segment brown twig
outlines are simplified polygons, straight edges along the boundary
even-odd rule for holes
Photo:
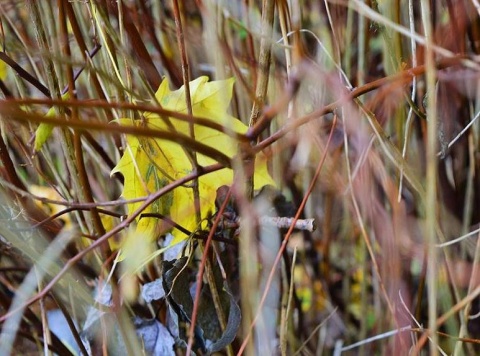
[[[270,74],[271,54],[272,38],[271,38],[273,22],[275,10],[275,0],[264,0],[262,8],[262,19],[261,21],[262,29],[259,53],[259,66],[257,70],[257,75],[258,81],[256,82],[255,95],[255,100],[253,104],[249,121],[249,127],[254,127],[256,124],[265,103]]]
[[[83,203],[66,201],[51,199],[35,195],[24,189],[20,189],[11,183],[6,181],[0,181],[4,186],[11,190],[23,197],[28,197],[44,204],[51,204],[72,207],[72,208],[89,209],[93,207],[97,207],[104,206],[102,207],[112,206],[116,207],[127,204],[141,202],[146,200],[148,196],[141,197],[127,200],[123,199],[108,201],[89,203]]]
[[[61,311],[75,340],[81,352],[84,356],[88,356],[89,354],[85,347],[85,346],[82,340],[75,324],[67,309],[64,304],[59,298],[55,297],[54,293],[51,293],[51,296],[54,301],[57,305]]]
[[[250,338],[253,329],[260,315],[260,311],[265,303],[268,292],[276,272],[276,268],[281,260],[283,253],[292,234],[296,222],[302,213],[307,201],[311,194],[320,174],[328,152],[328,148],[332,138],[336,124],[336,116],[335,116],[325,149],[315,171],[308,188],[296,213],[292,223],[286,233],[271,269],[266,285],[265,289],[260,300],[257,312],[250,326],[250,329],[243,342],[237,354],[240,355],[244,352]]]
[[[88,51],[88,57],[91,59],[96,55],[101,48],[101,45],[97,44],[89,53]],[[76,82],[76,81],[84,70],[86,66],[84,65],[73,74],[73,81]],[[69,88],[69,84],[68,84],[62,89],[61,94],[63,95],[67,93]],[[91,79],[89,79],[93,81],[95,80]]]
[[[356,88],[350,91],[346,90],[342,97],[334,102],[327,105],[304,116],[286,124],[275,133],[257,145],[258,150],[270,145],[284,136],[289,132],[309,122],[332,112],[337,108],[346,103],[367,93],[375,90],[385,85],[395,83],[407,84],[411,81],[413,77],[423,75],[426,69],[425,65],[421,65],[416,67],[405,70],[397,74],[385,77]],[[257,124],[249,129],[246,135],[250,140],[255,140],[268,125],[275,116],[270,115],[257,121]],[[461,64],[465,57],[459,56],[457,57],[440,59],[436,64],[438,69],[443,69]]]
[[[51,94],[47,87],[38,81],[34,76],[29,73],[19,65],[11,58],[4,52],[0,52],[0,59],[11,67],[14,71],[18,73],[19,76],[31,84],[41,92],[47,97],[50,98]]]
[[[255,93],[255,100],[253,103],[248,126],[251,128],[256,125],[265,104],[267,92],[270,73],[271,51],[272,40],[271,38],[273,22],[275,10],[275,0],[264,0],[262,7],[262,18],[261,22],[262,28],[259,55],[259,66],[257,70],[257,79]],[[245,172],[254,172],[255,161],[255,157],[245,153],[243,162]],[[251,200],[253,198],[254,180],[254,175],[246,176],[246,197]],[[250,147],[246,144],[241,144],[242,151],[246,153]]]
[[[175,56],[169,56],[165,53],[164,46],[161,45],[157,37],[158,29],[154,19],[151,12],[147,7],[147,3],[143,1],[139,1],[137,2],[142,11],[141,17],[145,22],[145,28],[152,43],[155,48],[159,53],[163,65],[169,74],[169,78],[171,79],[173,86],[180,87],[182,83],[181,74],[174,60]],[[164,18],[164,14],[159,16],[161,22]],[[162,22],[160,26],[162,28]]]
[[[5,314],[0,317],[0,323],[5,322],[9,317],[23,309],[25,305],[29,305],[37,301],[45,296],[67,272],[85,256],[103,244],[107,242],[107,240],[126,228],[147,208],[162,196],[176,188],[189,182],[193,179],[224,168],[222,165],[217,163],[204,168],[199,172],[193,172],[167,185],[161,189],[150,195],[148,197],[143,204],[122,222],[102,236],[97,239],[97,240],[68,260],[62,268],[38,294],[28,300],[21,306]]]
[[[0,127],[0,160],[4,166],[0,168],[0,176],[4,177],[7,182],[20,191],[27,191],[27,188],[17,174],[15,166],[9,154],[8,149],[3,139],[3,135]],[[24,196],[15,192],[15,196],[25,210],[28,216],[34,221],[44,221],[47,217],[45,212]],[[60,224],[54,223],[43,227],[43,232],[48,236],[52,238],[60,228]]]
[[[122,2],[116,3],[123,8],[121,9],[124,16],[123,20],[125,31],[129,39],[132,46],[132,52],[137,60],[139,68],[143,71],[151,87],[155,90],[158,88],[161,82],[162,78],[155,65],[142,39],[142,37],[138,31],[131,15],[133,11]]]
[[[187,112],[189,116],[193,117],[192,102],[190,88],[190,82],[189,63],[186,50],[181,16],[179,7],[178,0],[172,0],[175,23],[177,43],[180,52],[183,84],[185,92],[185,97]],[[197,223],[200,223],[202,218],[201,213],[200,200],[199,183],[197,179],[193,179],[192,186],[194,201],[194,206]],[[196,152],[188,147],[184,150],[192,165],[192,169],[195,171],[199,169],[198,161]],[[189,121],[189,134],[191,139],[195,140],[195,133],[194,120]]]
[[[146,137],[151,137],[163,139],[174,142],[189,148],[197,152],[213,158],[227,167],[231,167],[231,158],[218,150],[207,145],[192,139],[188,136],[177,132],[158,130],[136,126],[128,126],[112,125],[107,123],[88,121],[84,121],[72,119],[68,120],[50,117],[40,116],[34,114],[26,113],[5,103],[0,108],[0,113],[10,115],[13,120],[21,122],[35,122],[39,123],[43,122],[51,124],[55,126],[72,128],[77,129],[93,130],[107,132],[123,133]]]
[[[76,162],[76,166],[78,170],[79,184],[86,202],[90,203],[94,202],[93,196],[84,160],[83,146],[81,139],[82,134],[80,130],[75,130],[73,136],[74,149]],[[62,48],[65,58],[71,58],[71,53],[68,36],[66,9],[67,5],[65,0],[59,0],[59,10],[60,32]],[[90,210],[90,215],[92,219],[94,229],[98,235],[102,235],[106,232],[96,207],[92,207]],[[70,97],[76,97],[75,82],[75,77],[71,65],[67,64],[66,73],[67,71],[68,84],[64,90],[70,94]],[[71,110],[72,115],[72,119],[78,120],[78,109]],[[77,77],[81,74],[81,70],[77,73]]]
[[[70,207],[49,216],[44,220],[37,223],[26,228],[16,228],[15,231],[26,231],[38,228],[45,224],[73,211],[82,210],[87,211],[91,211],[93,205],[98,205],[93,203],[86,207],[78,206],[74,207]],[[98,213],[115,217],[120,218],[125,214],[121,214],[102,209],[97,209]]]
[[[68,100],[48,99],[9,99],[1,102],[9,108],[19,108],[23,105],[35,105],[35,104],[52,106],[65,107],[96,108],[121,109],[128,110],[134,110],[149,113],[158,114],[160,119],[164,119],[164,117],[171,117],[186,122],[194,122],[195,125],[204,126],[225,134],[239,141],[250,141],[244,134],[231,132],[231,130],[225,131],[224,125],[215,122],[207,118],[198,117],[169,110],[164,109],[158,106],[148,105],[148,104],[117,102],[108,102],[97,100],[82,100],[72,99]]]
[[[65,7],[67,16],[72,29],[73,34],[75,37],[76,42],[79,47],[84,60],[86,62],[91,58],[93,58],[96,53],[101,46],[100,44],[96,43],[94,49],[90,52],[89,52],[73,9],[71,1],[65,0]],[[90,79],[92,84],[101,100],[107,101],[107,99],[98,78],[96,71],[91,71]],[[110,122],[113,117],[111,113],[107,113],[107,116]]]
[[[197,319],[203,280],[203,275],[207,261],[209,248],[213,238],[214,233],[218,226],[221,220],[221,218],[229,202],[230,197],[232,193],[232,187],[230,187],[220,208],[214,221],[211,229],[205,244],[201,262],[199,268],[197,275],[197,280],[194,303],[193,308],[191,321],[189,329],[188,337],[188,341],[186,355],[189,356],[191,353],[193,344],[194,336],[194,332]]]

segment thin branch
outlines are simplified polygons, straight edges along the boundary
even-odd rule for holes
[[[238,355],[240,355],[244,352],[252,333],[253,328],[260,317],[260,312],[265,303],[268,292],[276,271],[276,266],[278,266],[284,250],[285,250],[290,237],[294,229],[295,223],[299,218],[303,211],[308,200],[319,177],[327,156],[328,148],[332,139],[336,123],[336,116],[335,116],[325,149],[315,171],[307,190],[297,211],[292,224],[286,234],[283,240],[279,251],[278,252],[267,280],[266,286],[259,303],[257,312],[250,326],[248,333],[245,335],[244,340],[239,350]]]
[[[68,100],[54,99],[16,99],[13,98],[2,101],[2,104],[12,109],[19,108],[24,105],[42,105],[75,108],[98,108],[113,109],[134,110],[150,114],[158,114],[160,119],[169,118],[173,118],[185,122],[194,122],[195,125],[204,126],[225,134],[239,141],[245,142],[250,140],[244,134],[233,132],[230,130],[225,130],[225,126],[206,118],[192,116],[169,110],[164,109],[158,106],[138,103],[114,102],[107,102],[99,100],[78,100],[73,98]],[[89,127],[85,127],[87,130]]]
[[[172,0],[175,23],[177,42],[180,51],[182,74],[183,84],[185,92],[185,97],[187,113],[191,118],[193,116],[192,102],[190,88],[190,81],[189,64],[185,44],[184,34],[178,0]],[[194,200],[194,206],[197,223],[200,223],[202,219],[201,213],[199,184],[198,179],[194,179],[192,183],[193,196]],[[185,148],[187,156],[191,162],[193,171],[199,170],[199,166],[196,152],[188,147]],[[191,139],[195,140],[195,129],[194,122],[192,119],[189,123],[189,134]]]
[[[0,59],[7,64],[22,78],[31,84],[46,96],[46,97],[51,98],[51,94],[47,87],[44,85],[19,65],[11,58],[4,52],[0,52]]]
[[[167,185],[149,196],[143,204],[122,222],[109,231],[87,247],[68,260],[58,273],[57,275],[53,277],[49,283],[36,295],[29,299],[22,305],[17,308],[11,310],[2,316],[0,318],[0,324],[16,313],[22,310],[27,305],[29,305],[37,301],[45,296],[67,272],[85,256],[102,245],[107,242],[107,240],[126,228],[147,208],[161,197],[174,189],[187,183],[194,179],[209,173],[222,169],[224,167],[219,164],[214,164],[207,167],[204,167],[201,172],[197,172],[191,173]]]
[[[175,133],[170,131],[158,130],[137,126],[127,126],[113,125],[106,123],[90,121],[85,121],[73,119],[67,120],[61,118],[47,117],[23,112],[18,108],[13,107],[4,102],[0,109],[0,113],[10,115],[13,120],[21,122],[35,122],[39,123],[44,122],[55,126],[79,129],[87,129],[105,132],[123,133],[146,137],[153,137],[167,140],[188,147],[214,159],[221,163],[226,167],[231,167],[230,157],[212,147],[192,139],[188,136],[177,132]]]
[[[252,107],[248,126],[251,128],[255,126],[260,116],[265,104],[267,92],[270,73],[271,51],[272,41],[271,36],[275,10],[275,0],[264,0],[262,8],[262,22],[261,20],[262,29],[259,54],[259,66],[257,72],[257,79],[255,91],[255,100]],[[246,175],[246,195],[250,201],[253,197],[254,181],[254,176],[252,173],[251,176]],[[246,155],[244,160],[245,172],[254,172],[255,161],[255,157]],[[248,151],[248,145],[244,143],[241,147],[243,151]]]
[[[206,242],[204,248],[201,261],[197,275],[197,282],[196,286],[194,303],[193,308],[191,321],[189,329],[188,337],[188,341],[186,355],[189,356],[191,353],[193,344],[194,336],[194,332],[198,314],[198,310],[200,301],[201,292],[203,281],[203,275],[207,261],[209,248],[215,231],[220,223],[222,216],[229,202],[232,192],[232,187],[230,187],[220,208],[214,221]]]

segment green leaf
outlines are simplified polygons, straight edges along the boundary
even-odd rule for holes
[[[51,135],[54,127],[52,124],[42,123],[40,123],[36,130],[35,137],[34,148],[37,152],[40,150]]]
[[[37,153],[40,150],[51,135],[53,131],[54,125],[46,123],[41,123],[37,128],[35,135],[34,149]],[[48,117],[56,117],[56,112],[54,107],[51,107],[45,116]],[[62,95],[62,100],[69,100],[70,96],[67,92],[66,94]]]

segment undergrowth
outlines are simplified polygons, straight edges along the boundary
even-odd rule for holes
[[[478,80],[480,43],[480,9],[476,1],[351,0],[339,1],[136,1],[46,1],[0,1],[0,94],[0,195],[0,348],[2,354],[192,354],[408,354],[475,354],[479,352],[480,164]]]

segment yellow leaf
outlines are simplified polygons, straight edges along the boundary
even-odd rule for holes
[[[121,291],[124,298],[129,301],[133,301],[137,297],[138,289],[138,283],[135,275],[144,263],[145,259],[152,255],[154,247],[148,236],[137,235],[139,234],[131,228],[127,230],[122,243],[121,254],[118,260],[122,261],[121,268]]]
[[[132,199],[145,196],[155,191],[160,189],[169,182],[163,175],[159,165],[153,160],[156,155],[155,146],[155,140],[139,139],[135,136],[127,135],[127,147],[124,154],[119,162],[112,171],[112,173],[120,172],[124,177],[125,184],[122,195],[127,199]],[[150,206],[144,213],[155,213],[168,216],[173,193],[169,193]],[[137,232],[147,234],[155,231],[157,223],[157,219],[153,218],[144,218],[139,220],[137,227]],[[129,214],[138,209],[143,204],[141,202],[129,204],[128,210]]]
[[[46,123],[41,123],[36,130],[34,146],[35,151],[39,151],[51,135],[52,132],[54,127],[53,125]],[[55,117],[56,113],[55,108],[53,107],[51,108],[50,108],[45,116],[48,117]],[[68,93],[62,95],[62,100],[68,100],[70,97]]]
[[[124,154],[112,173],[120,172],[124,177],[124,185],[123,198],[130,199],[145,196],[184,176],[192,171],[192,165],[188,155],[187,148],[168,140],[143,138],[127,135],[127,145]],[[200,77],[190,83],[190,87],[193,115],[207,119],[224,126],[226,132],[246,133],[248,127],[239,120],[229,115],[227,110],[231,101],[234,79],[209,82],[207,77]],[[175,189],[144,211],[144,213],[158,213],[169,217],[174,221],[188,230],[195,231],[199,226],[194,209],[194,200],[193,189],[189,186],[182,186]],[[202,220],[206,218],[213,212],[216,189],[222,185],[231,185],[233,181],[233,170],[226,168],[203,176],[198,179],[201,213]],[[231,158],[237,153],[239,143],[233,138],[225,133],[200,125],[194,125],[195,140],[220,151]],[[190,135],[189,123],[172,117],[168,118],[168,122],[155,113],[144,113],[144,120],[134,122],[128,119],[117,120],[120,125],[141,125],[149,128],[186,135]],[[181,113],[187,113],[184,87],[174,91],[170,91],[168,81],[164,80],[155,94],[157,99],[164,109]],[[255,176],[255,190],[267,184],[274,184],[267,170],[266,161],[262,155],[258,155]],[[160,223],[158,218],[142,218],[137,221],[137,232],[154,237]],[[213,159],[197,152],[197,161],[200,166],[206,166],[217,162]],[[173,229],[174,244],[189,237],[178,230]],[[129,214],[138,209],[141,203],[129,204],[128,210]]]
[[[64,200],[60,195],[54,188],[50,187],[35,185],[33,184],[29,186],[29,191],[36,196],[43,198],[46,198],[51,200],[62,201]],[[53,204],[49,203],[45,203],[37,201],[37,205],[44,209],[48,214],[53,215],[58,213],[65,209],[65,207],[61,205]],[[63,214],[60,219],[65,223],[65,226],[70,227],[71,225],[71,220],[68,214]]]
[[[0,80],[5,80],[7,76],[7,71],[8,67],[6,63],[2,60],[0,60]]]

